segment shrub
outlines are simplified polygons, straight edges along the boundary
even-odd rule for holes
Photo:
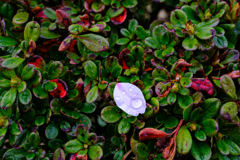
[[[240,151],[240,120],[238,116],[240,93],[239,35],[240,31],[239,11],[240,5],[237,0],[171,0],[167,1],[163,0],[80,0],[51,1],[42,0],[1,0],[0,5],[0,101],[0,160],[40,159],[45,160],[51,159],[55,160],[74,159],[88,160],[106,159],[123,160],[128,159],[145,160],[149,159],[158,160],[165,159],[228,160],[239,159]],[[169,17],[157,19],[159,10],[169,13]]]

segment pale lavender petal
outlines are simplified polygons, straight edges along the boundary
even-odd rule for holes
[[[143,95],[141,90],[136,86],[130,83],[117,83],[114,89],[114,94],[113,92],[114,99],[118,107],[120,108],[128,114],[130,115],[137,116],[138,116],[140,112],[141,114],[145,113],[146,107],[146,102]]]

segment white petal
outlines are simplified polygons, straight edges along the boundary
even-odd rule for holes
[[[140,112],[141,114],[145,113],[146,107],[146,102],[143,95],[141,90],[136,86],[130,83],[117,83],[114,89],[114,94],[113,92],[114,99],[118,107],[120,108],[128,114],[130,115],[137,116]]]

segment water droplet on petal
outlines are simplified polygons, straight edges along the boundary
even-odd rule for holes
[[[120,100],[120,98],[119,97],[115,97],[116,100]]]
[[[129,91],[132,91],[132,88],[129,88]]]
[[[133,99],[132,98],[131,105],[133,108],[138,108],[142,106],[142,100],[137,98]]]

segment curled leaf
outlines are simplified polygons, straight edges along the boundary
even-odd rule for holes
[[[145,113],[146,106],[146,102],[143,95],[142,91],[139,88],[132,84],[128,83],[117,83],[114,89],[114,94],[113,92],[115,103],[116,101],[117,106],[127,113],[128,114],[135,116],[138,116],[140,112],[141,114]]]

